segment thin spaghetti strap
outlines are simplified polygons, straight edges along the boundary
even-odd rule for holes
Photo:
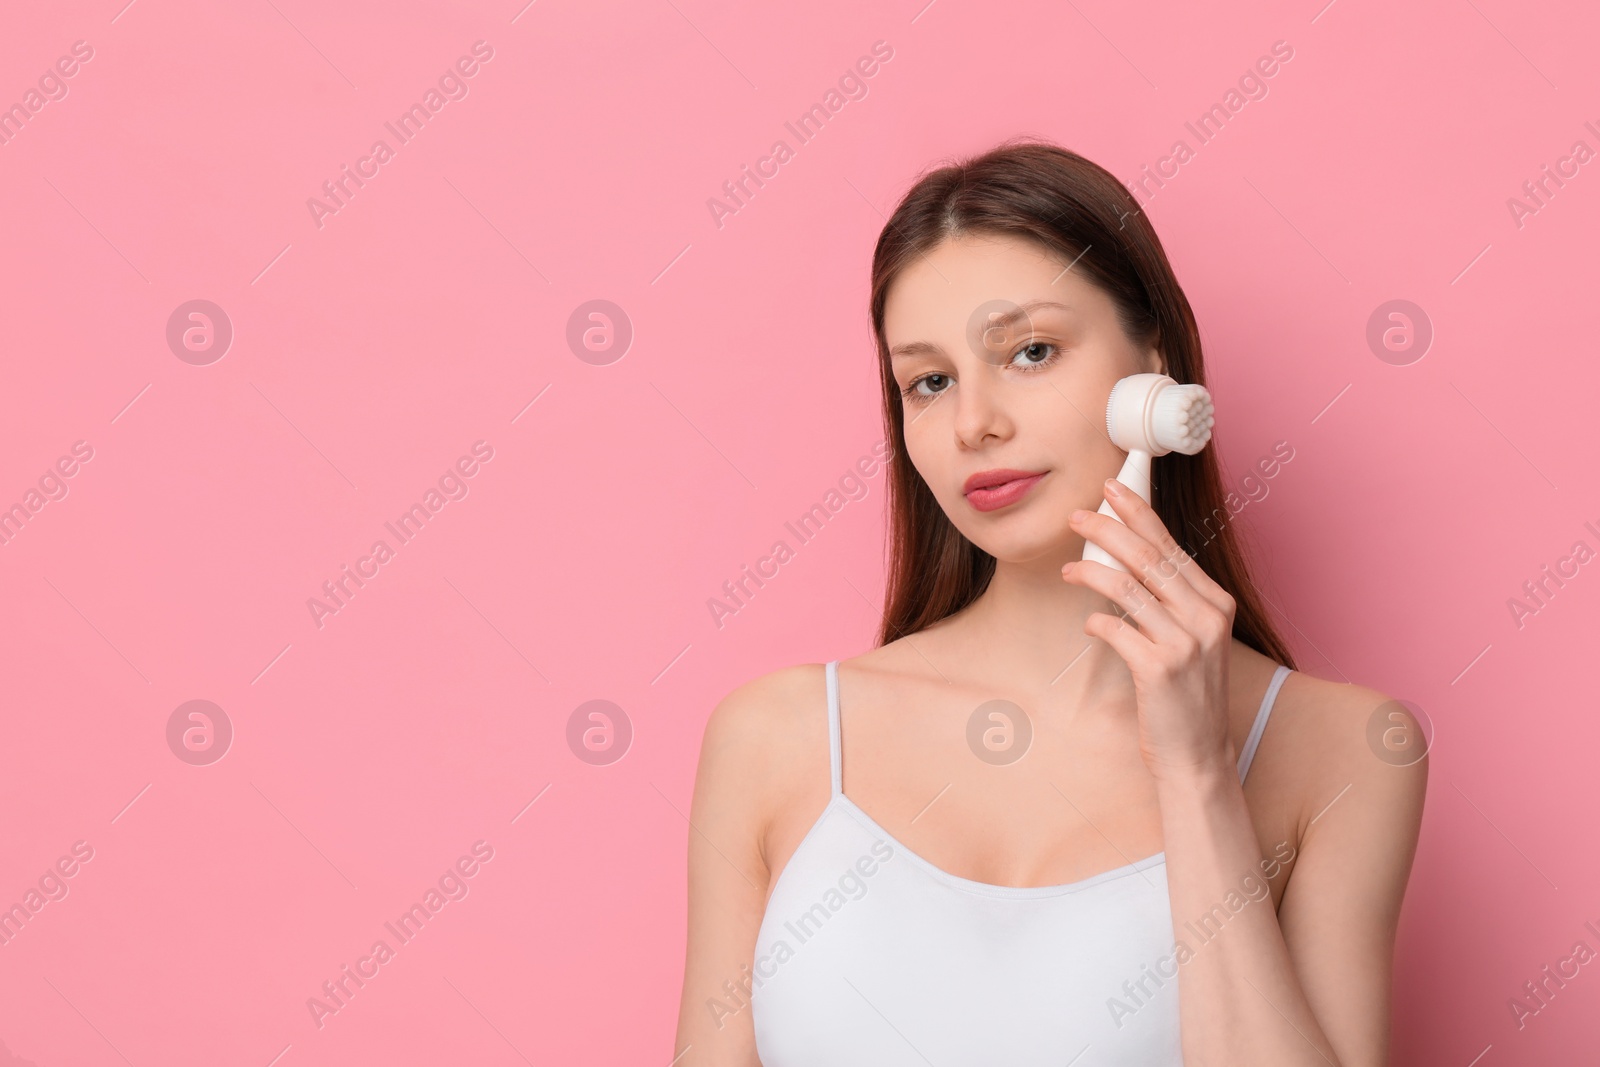
[[[837,797],[842,791],[841,728],[840,723],[837,660],[827,662],[826,669],[831,785],[831,794]]]
[[[1279,664],[1276,669],[1264,696],[1263,701],[1241,752],[1238,764],[1238,771],[1241,783],[1243,783],[1262,736],[1279,690],[1292,669],[1284,665]]]

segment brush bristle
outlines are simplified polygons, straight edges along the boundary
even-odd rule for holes
[[[1192,455],[1200,451],[1210,439],[1214,418],[1213,405],[1207,389],[1197,384],[1169,386],[1156,397],[1153,422],[1160,444],[1170,450]]]

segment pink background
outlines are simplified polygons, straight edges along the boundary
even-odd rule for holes
[[[1600,924],[1594,663],[1600,564],[1590,563],[1519,630],[1506,601],[1600,525],[1593,330],[1600,163],[1589,163],[1520,228],[1506,202],[1600,124],[1595,11],[1577,3],[1267,4],[1014,4],[648,2],[420,5],[110,1],[8,8],[0,25],[0,105],[20,100],[81,39],[94,54],[0,151],[4,380],[0,396],[0,508],[20,504],[78,440],[94,453],[0,550],[5,659],[0,906],[18,902],[78,840],[94,854],[0,951],[0,1065],[669,1062],[681,978],[688,804],[703,721],[726,691],[772,668],[857,654],[871,644],[882,588],[883,474],[719,629],[707,605],[879,440],[877,383],[865,311],[871,248],[886,213],[922,167],[1023,132],[1051,137],[1131,181],[1183,137],[1196,154],[1146,205],[1201,320],[1230,484],[1281,440],[1296,454],[1241,518],[1264,553],[1260,577],[1307,669],[1414,701],[1437,724],[1430,799],[1397,947],[1395,1062],[1494,1067],[1592,1055],[1600,966],[1592,963],[1519,1031],[1506,1002]],[[319,1029],[306,1005],[478,840],[494,850],[466,887]],[[306,606],[480,440],[494,452],[449,504],[320,628]],[[480,39],[494,56],[320,228],[306,205]],[[593,698],[624,708],[635,736],[620,762],[590,766],[567,745],[568,716]],[[1367,319],[1392,298],[1423,307],[1436,336],[1420,361],[1392,366],[1367,346]],[[222,707],[236,734],[220,762],[186,764],[166,741],[173,709],[198,698]],[[221,360],[192,366],[167,347],[168,318],[194,298],[219,304],[235,333]],[[568,348],[568,317],[595,298],[620,305],[635,333],[623,358],[595,366]],[[1280,39],[1295,53],[1210,144],[1186,128]],[[894,54],[809,145],[784,130],[881,39]],[[782,137],[796,155],[719,229],[706,202]]]

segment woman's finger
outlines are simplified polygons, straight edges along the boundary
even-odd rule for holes
[[[1114,478],[1106,482],[1106,497],[1115,512],[1129,530],[1137,534],[1151,547],[1153,554],[1146,554],[1140,562],[1159,583],[1174,581],[1179,578],[1214,607],[1222,609],[1231,603],[1231,598],[1175,540],[1152,506],[1130,488]]]
[[[1122,521],[1098,512],[1078,511],[1070,519],[1073,530],[1103,549],[1127,568],[1128,574],[1181,615],[1192,615],[1208,601],[1189,582],[1187,572],[1200,570],[1179,549],[1181,560],[1164,556],[1151,541]]]
[[[1105,640],[1131,669],[1137,669],[1137,665],[1149,662],[1155,651],[1153,643],[1134,626],[1130,625],[1126,620],[1103,612],[1093,612],[1085,620],[1084,630],[1085,634]]]
[[[1063,566],[1063,576],[1067,581],[1084,586],[1100,594],[1122,609],[1131,620],[1139,625],[1147,639],[1153,643],[1165,643],[1188,633],[1155,594],[1133,576],[1095,561],[1074,561]]]

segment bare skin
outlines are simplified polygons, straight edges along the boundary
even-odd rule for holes
[[[958,530],[998,559],[995,579],[973,605],[927,629],[840,663],[845,793],[909,849],[958,876],[1012,887],[1070,883],[1164,851],[1176,936],[1272,854],[1292,856],[1269,882],[1274,909],[1246,908],[1179,975],[1185,1062],[1372,1067],[1386,1063],[1393,940],[1420,824],[1427,760],[1397,768],[1370,750],[1367,721],[1388,698],[1372,689],[1292,673],[1282,688],[1244,785],[1234,767],[1276,664],[1227,635],[1232,605],[1190,560],[1177,579],[1127,592],[1110,569],[1078,564],[1086,532],[1124,563],[1181,555],[1152,511],[1127,493],[1112,501],[1126,526],[1072,512],[1097,508],[1123,457],[1096,423],[1113,382],[1129,373],[1165,369],[1158,346],[1140,350],[1121,331],[1110,298],[1046,251],[1014,238],[968,237],[945,242],[895,281],[885,325],[906,407],[906,451]],[[758,1064],[748,1008],[718,1022],[705,1005],[745,972],[770,890],[830,798],[823,666],[808,663],[764,675],[727,695],[707,722],[691,813],[688,948],[675,1054],[679,1065]],[[966,721],[976,706],[1001,697],[1022,707],[1035,728],[1026,758],[1000,767],[975,759],[965,744]],[[1062,302],[1071,310],[1035,307],[1012,360],[973,348],[966,334],[970,310],[994,299]],[[981,513],[960,492],[968,474],[998,467],[1048,472],[1021,502]]]

